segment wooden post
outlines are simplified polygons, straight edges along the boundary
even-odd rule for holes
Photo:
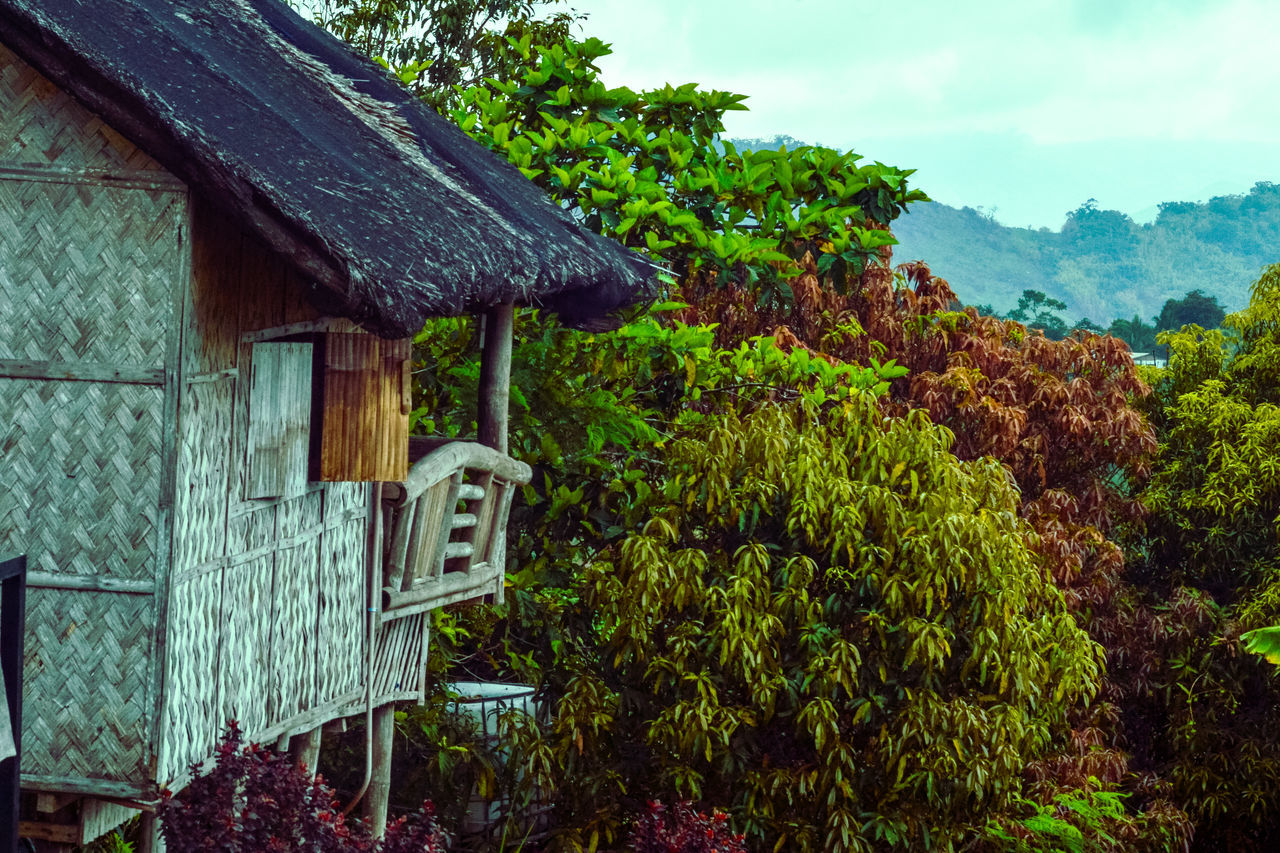
[[[478,407],[478,441],[505,454],[508,450],[508,415],[514,311],[513,303],[508,302],[491,307],[484,313],[484,333]]]
[[[385,832],[391,779],[391,764],[394,730],[394,703],[386,703],[373,711],[371,747],[372,751],[372,770],[368,789],[364,799],[363,814],[366,826],[375,838],[381,838]]]
[[[314,779],[317,765],[321,742],[321,727],[317,726],[313,730],[296,735],[290,740],[289,749],[290,755],[298,765],[305,768],[309,779]]]
[[[166,847],[160,829],[160,822],[155,811],[149,810],[141,812],[138,839],[138,853],[165,853]]]

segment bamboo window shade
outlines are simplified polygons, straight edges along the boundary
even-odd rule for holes
[[[410,366],[412,343],[410,339],[388,340],[373,335],[331,332],[324,335],[323,394],[319,449],[319,479],[323,481],[403,481],[408,473],[409,412],[411,407]]]

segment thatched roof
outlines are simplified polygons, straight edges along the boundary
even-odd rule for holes
[[[419,330],[427,316],[460,314],[503,301],[550,306],[571,324],[582,324],[642,297],[652,270],[639,256],[580,228],[533,184],[414,98],[384,72],[277,0],[0,0],[0,40],[138,144],[317,282],[317,298],[326,309],[344,314],[387,336],[403,336]]]

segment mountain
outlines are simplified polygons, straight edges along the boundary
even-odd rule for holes
[[[1091,200],[1068,215],[1060,231],[1007,227],[971,207],[957,208],[938,203],[916,204],[892,225],[899,244],[894,249],[895,262],[923,260],[952,286],[965,304],[987,304],[1002,314],[1013,308],[1024,290],[1037,290],[1066,303],[1071,318],[1087,318],[1104,326],[1116,318],[1158,316],[1165,302],[1197,289],[1215,297],[1230,312],[1246,305],[1250,288],[1264,265],[1280,261],[1280,185],[1260,181],[1247,194],[1216,196],[1205,202],[1168,202],[1160,204],[1153,222],[1140,225],[1119,211],[1101,209]]]

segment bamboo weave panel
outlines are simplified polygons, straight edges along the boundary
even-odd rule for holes
[[[146,783],[150,777],[146,747],[152,723],[148,720],[150,652],[154,618],[152,597],[146,596],[38,588],[28,590],[24,680],[23,773]]]
[[[179,422],[181,427],[175,507],[173,572],[175,576],[222,556],[226,548],[227,491],[234,380],[189,385],[181,390]]]
[[[224,574],[224,588],[222,604],[222,619],[221,662],[216,673],[222,705],[219,717],[222,721],[233,719],[239,720],[244,731],[250,735],[268,727],[267,698],[271,661],[271,627],[264,610],[270,603],[273,556],[269,556],[227,568]]]
[[[283,721],[315,705],[318,614],[319,534],[311,540],[277,552],[272,591],[270,622],[272,626],[269,721],[274,723]],[[277,539],[290,539],[321,523],[322,493],[314,492],[280,504],[277,519]]]
[[[30,571],[137,579],[153,576],[160,483],[162,392],[156,387],[103,383],[0,379],[0,446],[4,452],[0,459],[0,550],[28,554]]]
[[[159,163],[107,125],[4,46],[0,44],[0,161],[46,164],[66,168],[81,168],[119,172],[137,170],[158,171],[164,169]]]
[[[187,200],[176,192],[0,179],[0,358],[41,361],[80,362],[156,368],[162,366],[172,317],[172,283],[181,266],[179,231]]]
[[[167,637],[168,674],[165,683],[163,721],[159,772],[161,782],[170,781],[193,762],[201,760],[212,753],[226,720],[221,719],[220,685],[217,677],[222,616],[221,600],[222,578],[219,573],[209,573],[191,578],[170,588],[170,630]]]
[[[373,681],[373,690],[376,701],[380,702],[395,698],[421,697],[425,686],[427,638],[426,614],[420,612],[385,623],[380,629],[375,646]]]
[[[359,518],[335,530],[328,530],[322,538],[319,592],[319,631],[317,649],[317,701],[322,703],[336,699],[360,687],[364,650],[366,602],[365,579],[367,519]],[[326,516],[344,511],[342,498],[338,498],[336,511],[330,505],[330,495],[335,487],[331,486],[326,491]]]

